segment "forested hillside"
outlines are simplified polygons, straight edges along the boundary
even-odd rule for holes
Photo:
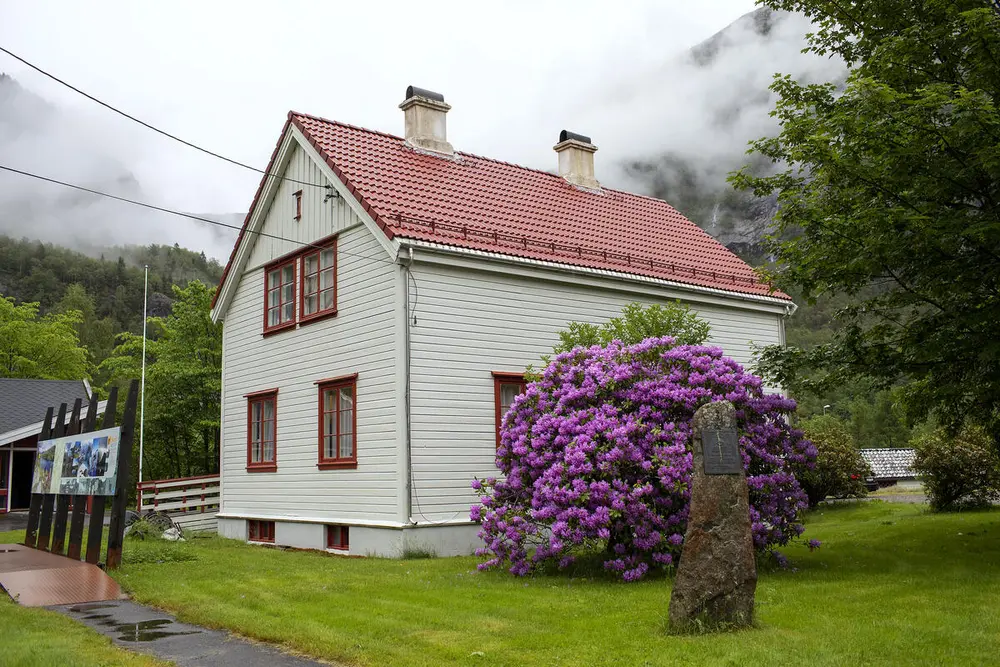
[[[51,244],[0,236],[0,297],[12,298],[16,303],[38,303],[41,315],[80,311],[83,320],[76,325],[80,344],[87,349],[96,384],[102,384],[96,367],[110,355],[117,335],[123,332],[141,332],[143,315],[143,265],[150,265],[148,311],[149,316],[164,317],[171,313],[174,285],[182,287],[197,279],[214,289],[223,271],[218,262],[207,259],[205,255],[174,246],[161,245],[109,247],[96,258]]]

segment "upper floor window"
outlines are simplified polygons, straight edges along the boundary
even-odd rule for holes
[[[247,395],[248,406],[247,427],[247,471],[255,471],[272,472],[276,470],[276,413],[277,389]]]
[[[319,408],[319,454],[318,465],[319,469],[352,468],[357,466],[356,420],[356,375],[318,382]]]
[[[309,245],[306,249],[276,261],[265,268],[264,323],[264,334],[294,327],[298,324],[337,314],[337,237],[331,237]]]
[[[293,195],[295,202],[296,214],[295,212],[294,220],[298,221],[301,220],[302,214],[302,197],[303,191],[298,189]]]
[[[295,280],[297,257],[279,264],[269,267],[266,271],[265,306],[265,331],[291,326],[295,324],[295,295],[296,289]]]
[[[510,408],[515,398],[525,390],[526,384],[523,373],[507,373],[493,372],[494,384],[496,444],[499,448],[500,440],[500,428],[503,416]]]
[[[321,315],[336,312],[336,247],[335,243],[330,247],[306,253],[302,257],[302,292],[301,319],[304,320]]]

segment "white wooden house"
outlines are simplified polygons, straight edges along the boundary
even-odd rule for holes
[[[712,325],[712,341],[742,363],[750,360],[750,344],[783,343],[783,319],[793,307],[787,296],[771,292],[742,261],[663,201],[602,187],[594,177],[594,147],[587,137],[564,132],[556,146],[558,173],[549,173],[453,150],[446,137],[447,105],[439,94],[410,87],[403,103],[404,138],[298,113],[290,113],[227,266],[213,306],[213,319],[224,320],[220,533],[235,538],[366,555],[398,555],[408,548],[428,548],[440,555],[469,553],[477,546],[476,527],[469,520],[472,478],[494,475],[498,417],[522,386],[521,373],[557,342],[556,332],[571,321],[603,322],[631,302],[685,301]]]

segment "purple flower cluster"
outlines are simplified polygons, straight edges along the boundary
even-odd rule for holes
[[[628,581],[639,579],[651,568],[675,564],[683,543],[690,493],[692,417],[699,406],[724,399],[735,405],[742,453],[749,485],[753,537],[758,550],[785,544],[804,530],[796,516],[806,505],[806,497],[791,471],[792,464],[812,465],[816,449],[785,421],[796,405],[791,399],[763,393],[761,381],[713,346],[674,346],[674,339],[664,336],[627,347],[616,341],[605,347],[578,348],[558,355],[515,401],[503,419],[496,461],[504,477],[472,481],[481,501],[470,509],[471,519],[482,523],[479,535],[486,545],[476,553],[487,558],[479,569],[509,565],[510,572],[522,576],[546,560],[566,568],[580,552],[600,548],[606,549],[605,567]]]

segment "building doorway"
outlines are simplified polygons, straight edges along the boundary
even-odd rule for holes
[[[11,510],[27,509],[30,507],[35,451],[22,451],[14,450],[13,455],[13,464],[10,487]]]

